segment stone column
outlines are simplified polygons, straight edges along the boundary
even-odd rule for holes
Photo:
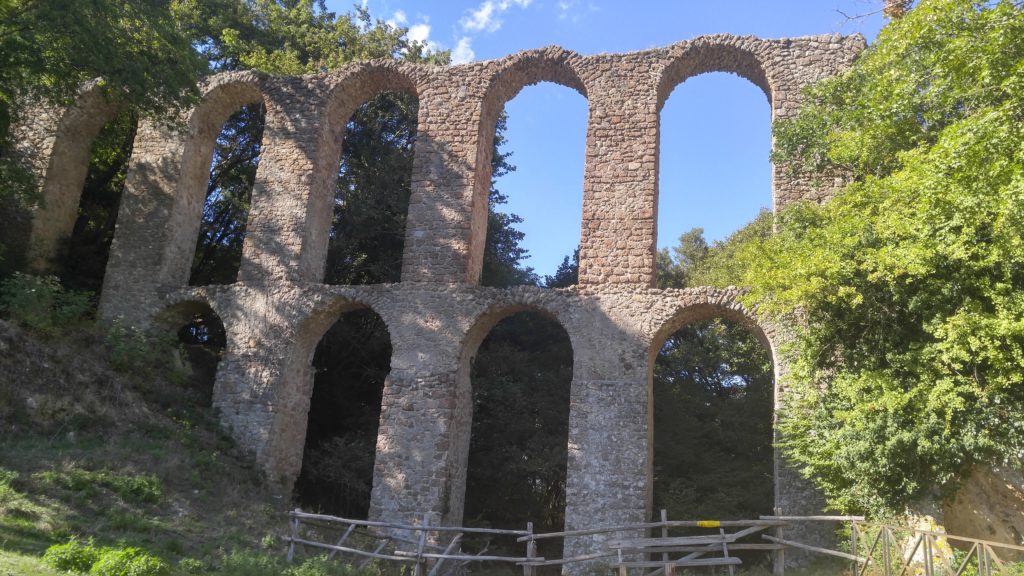
[[[612,71],[592,79],[588,94],[590,109],[586,152],[579,285],[614,284],[633,284],[648,286],[653,282],[657,211],[658,111],[655,87],[649,77],[649,68],[641,59],[622,56],[608,59]]]
[[[188,279],[169,278],[164,264],[173,228],[177,223],[174,218],[177,190],[187,135],[151,120],[142,120],[139,126],[120,203],[116,232],[112,243],[99,306],[99,315],[108,320],[119,316],[131,325],[147,325],[152,315],[158,311],[160,294],[168,289],[186,284]]]
[[[463,493],[465,485],[463,439],[468,440],[468,422],[473,406],[459,395],[460,376],[459,365],[465,322],[458,295],[450,289],[430,290],[404,292],[387,315],[393,350],[390,373],[384,388],[375,462],[370,514],[371,519],[407,523],[419,523],[427,513],[431,522],[457,525],[461,522]]]
[[[794,117],[798,114],[803,98],[802,92],[808,86],[818,81],[838,74],[849,68],[857,56],[867,46],[864,38],[859,35],[849,36],[827,35],[795,39],[777,48],[779,57],[775,60],[771,102],[773,122]],[[772,163],[773,210],[776,212],[791,203],[806,200],[820,203],[829,200],[845,183],[844,175],[837,173],[816,174],[813,179],[789,174],[785,166]]]
[[[574,341],[574,364],[570,411],[565,523],[566,530],[633,524],[644,521],[650,507],[650,465],[649,438],[650,420],[646,345],[627,327],[629,322],[612,320],[604,311],[588,308],[585,312],[589,314]],[[566,539],[564,553],[567,557],[601,550],[606,539],[617,535],[607,534]],[[586,572],[586,565],[576,565],[576,570]]]
[[[300,330],[309,315],[310,298],[296,286],[282,283],[267,291],[264,286],[234,286],[225,293],[222,319],[229,335],[224,355],[218,367],[212,403],[220,413],[220,422],[244,450],[252,455],[266,473],[269,480],[282,489],[289,490],[300,472],[313,380],[310,359],[321,334],[316,330]]]
[[[490,155],[481,153],[479,148],[490,144],[480,141],[480,96],[474,93],[475,87],[469,84],[469,74],[458,76],[438,73],[420,93],[417,136],[412,178],[412,189],[406,229],[401,278],[403,282],[477,283],[482,269],[483,242],[486,232],[487,205],[490,182],[481,176],[484,163],[489,162]]]
[[[303,77],[274,79],[265,83],[266,122],[238,278],[239,282],[321,282],[324,270],[339,158],[331,158],[330,150],[337,150],[337,145],[330,145],[324,98],[315,81]]]
[[[218,135],[229,116],[244,105],[262,101],[260,77],[252,71],[219,75],[210,79],[204,87],[202,102],[182,116],[173,127],[162,121],[146,120],[141,122],[137,133],[118,216],[117,226],[110,253],[100,305],[100,315],[105,318],[122,317],[136,325],[145,325],[159,308],[159,300],[167,291],[187,285],[201,222],[213,149]]]
[[[810,516],[822,514],[825,510],[825,498],[810,480],[803,478],[795,467],[785,459],[780,448],[775,448],[774,453],[774,478],[775,514],[783,516]],[[777,427],[777,420],[787,401],[787,389],[788,358],[779,351],[791,336],[783,325],[776,333],[777,340],[773,346],[773,360],[775,380],[773,441],[778,442],[782,440]],[[835,549],[835,524],[816,522],[794,523],[784,530],[784,538],[824,548]],[[815,559],[818,555],[791,548],[782,555],[775,555],[776,571],[781,570],[783,566],[799,566]]]

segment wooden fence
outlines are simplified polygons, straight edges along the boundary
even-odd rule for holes
[[[502,564],[523,569],[524,576],[536,576],[540,569],[587,563],[591,572],[600,565],[619,575],[674,576],[679,570],[722,569],[733,576],[735,567],[743,565],[742,554],[758,551],[774,555],[773,574],[784,575],[786,567],[785,550],[791,548],[848,561],[853,576],[993,576],[1011,573],[1010,554],[1024,555],[1024,547],[951,535],[938,532],[866,522],[862,516],[763,516],[756,520],[714,521],[670,521],[663,510],[659,521],[621,526],[536,534],[531,523],[523,530],[459,527],[432,525],[428,516],[415,525],[348,519],[296,511],[289,513],[291,530],[287,540],[289,562],[301,554],[324,554],[363,567],[376,560],[396,563],[410,568],[414,576],[445,576],[464,573],[472,563]],[[799,523],[849,523],[850,539],[847,550],[834,550],[786,539],[785,529]],[[592,536],[603,544],[596,552],[561,558],[546,558],[537,554],[538,542],[550,539]],[[523,555],[488,554],[488,543],[479,544],[480,537],[504,540],[504,549],[522,547]],[[957,551],[949,543],[958,543]]]

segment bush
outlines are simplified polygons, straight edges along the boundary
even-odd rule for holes
[[[178,564],[178,572],[190,575],[204,573],[206,570],[203,562],[194,558],[182,558]]]
[[[50,546],[43,555],[43,562],[56,570],[68,572],[88,572],[101,556],[104,551],[91,545],[85,545],[73,538],[66,543]]]
[[[9,317],[39,333],[51,336],[70,324],[82,322],[90,316],[93,310],[92,293],[65,290],[55,276],[36,276],[20,273],[16,273],[0,285],[0,309],[6,312]]]
[[[116,370],[141,376],[147,376],[168,365],[174,342],[172,336],[149,332],[133,326],[128,326],[116,319],[109,328],[105,342],[109,351],[110,364]]]
[[[155,474],[131,475],[120,476],[107,472],[103,482],[115,493],[127,501],[154,504],[159,502],[162,495],[162,483]]]
[[[221,569],[218,574],[222,576],[280,576],[284,571],[286,566],[280,558],[258,553],[236,551],[225,557]]]
[[[159,478],[153,474],[136,475],[119,473],[109,470],[92,471],[79,469],[73,469],[67,472],[45,471],[36,473],[37,477],[45,482],[90,498],[96,496],[101,488],[106,488],[126,501],[138,504],[154,504],[160,501],[162,494],[162,484]]]
[[[136,548],[128,547],[129,548],[108,550],[101,555],[88,572],[90,576],[170,576],[170,566],[159,558]]]

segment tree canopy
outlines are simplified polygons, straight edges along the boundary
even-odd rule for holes
[[[837,510],[898,513],[922,498],[952,491],[977,463],[1016,461],[1024,448],[1024,146],[1024,14],[1019,3],[963,0],[923,0],[912,11],[888,24],[850,71],[811,87],[799,117],[775,123],[776,160],[811,179],[823,174],[843,174],[849,184],[826,205],[795,205],[777,215],[778,234],[744,243],[735,253],[737,267],[716,280],[751,287],[747,303],[775,316],[797,313],[788,398],[781,422],[786,455],[817,482]]]

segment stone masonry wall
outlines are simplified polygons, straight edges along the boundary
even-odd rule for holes
[[[411,522],[428,513],[436,523],[459,524],[462,518],[472,410],[469,365],[482,339],[501,318],[521,310],[535,310],[555,318],[569,334],[574,353],[568,447],[566,529],[641,522],[651,516],[651,381],[653,360],[667,336],[685,324],[719,316],[743,323],[773,351],[777,376],[776,405],[785,404],[785,360],[776,353],[785,329],[764,322],[738,304],[738,289],[652,290],[656,236],[660,110],[672,90],[691,76],[715,70],[739,74],[764,90],[775,119],[795,114],[803,86],[847,68],[865,44],[861,37],[824,36],[773,40],[717,35],[630,54],[582,56],[555,46],[449,68],[392,61],[360,63],[328,75],[270,77],[250,72],[217,75],[204,84],[202,103],[181,118],[184,130],[144,121],[138,131],[102,293],[101,315],[142,325],[183,320],[197,306],[210,306],[221,318],[229,334],[213,397],[224,424],[276,482],[289,487],[300,469],[312,384],[311,359],[322,334],[346,311],[369,306],[388,326],[394,351],[383,397],[372,494],[371,517]],[[521,287],[504,290],[478,286],[486,229],[492,143],[498,113],[524,86],[547,80],[578,90],[589,101],[579,287],[562,290]],[[345,126],[356,107],[382,90],[413,93],[420,103],[401,283],[375,286],[322,285],[334,184]],[[238,281],[228,286],[188,287],[188,272],[197,237],[213,144],[225,119],[241,106],[260,101],[266,106],[266,125]],[[92,138],[112,112],[90,101],[87,92],[79,106],[63,115],[52,111],[22,128],[42,178],[47,204],[33,218],[34,259],[51,258],[55,239],[67,235],[65,206],[75,204]],[[779,461],[775,505],[783,515],[819,512],[820,499]],[[804,198],[822,202],[831,194],[774,170],[773,208]],[[566,555],[597,550],[601,542],[588,537],[566,540]]]

